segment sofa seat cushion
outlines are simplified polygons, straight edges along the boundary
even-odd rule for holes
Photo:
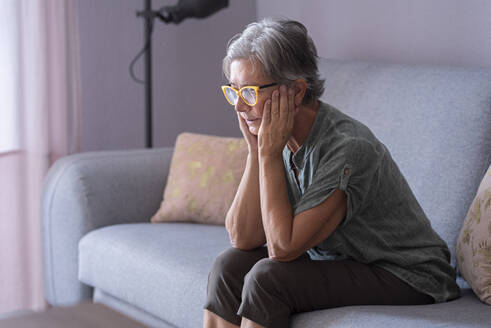
[[[205,302],[208,273],[215,257],[231,244],[224,226],[205,225],[189,223],[164,223],[160,224],[138,223],[136,224],[124,224],[109,226],[92,231],[82,238],[79,244],[79,279],[84,283],[100,289],[177,327],[202,327],[203,306]]]
[[[462,289],[462,297],[449,302],[426,305],[400,306],[349,306],[297,314],[292,317],[291,326],[295,328],[306,327],[313,327],[360,328],[369,328],[392,327],[404,328],[423,327],[435,327],[458,328],[466,327],[481,328],[490,327],[491,308],[480,301],[470,288]]]
[[[150,314],[178,327],[184,328],[201,327],[202,322],[208,274],[215,257],[230,245],[227,233],[223,226],[206,225],[189,223],[165,223],[159,224],[140,223],[114,225],[95,230],[86,235],[79,243],[79,280]],[[409,327],[430,327],[434,326],[455,327],[488,327],[491,314],[491,308],[480,302],[470,289],[465,289],[459,299],[445,303],[417,306],[352,306],[295,314],[292,318],[291,327],[380,327],[386,326]]]

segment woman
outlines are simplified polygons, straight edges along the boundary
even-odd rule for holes
[[[319,78],[316,49],[304,26],[296,21],[266,19],[250,25],[230,41],[222,68],[231,85],[223,87],[225,97],[234,106],[249,151],[245,171],[226,219],[226,227],[233,247],[224,251],[216,259],[209,275],[203,327],[288,327],[290,314],[348,305],[393,304],[425,304],[450,300],[459,296],[448,248],[432,227],[386,147],[362,124],[320,100],[324,81]]]

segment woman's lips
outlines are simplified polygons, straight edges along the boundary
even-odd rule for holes
[[[252,120],[246,119],[247,124],[251,124],[256,121],[259,119],[250,119]]]

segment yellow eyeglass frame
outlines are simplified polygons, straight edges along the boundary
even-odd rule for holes
[[[234,88],[229,85],[225,85],[221,86],[221,88],[226,99],[229,103],[229,104],[233,106],[237,105],[235,104],[229,99],[227,95],[226,90],[229,89],[235,92],[235,94],[239,96],[246,104],[250,106],[255,106],[253,105],[257,104],[259,90],[265,88],[279,84],[275,82],[273,83],[272,83],[260,86],[245,86],[241,88],[238,90]],[[250,103],[243,97],[242,92],[242,91],[246,89],[253,89],[255,92],[256,98],[255,96],[255,101],[254,103]]]

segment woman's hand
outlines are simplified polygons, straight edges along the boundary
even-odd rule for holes
[[[284,147],[291,136],[293,128],[295,112],[294,95],[294,91],[292,88],[288,89],[284,84],[279,89],[274,91],[272,95],[272,99],[268,99],[265,103],[262,118],[261,125],[258,134],[258,152],[261,157],[276,156],[281,156]]]
[[[258,146],[258,137],[250,132],[247,124],[240,114],[241,113],[237,112],[237,116],[239,121],[240,129],[245,139],[248,146],[249,152],[249,153],[253,153],[257,156]]]

